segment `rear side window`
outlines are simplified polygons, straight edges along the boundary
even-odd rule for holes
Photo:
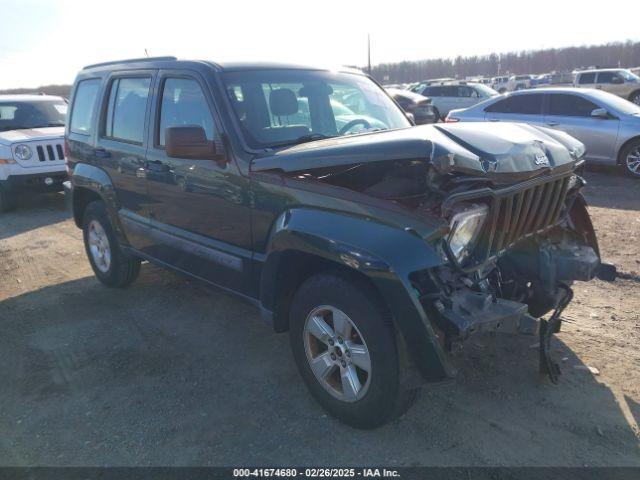
[[[422,95],[430,97],[438,97],[442,96],[442,88],[440,87],[427,87],[423,90]]]
[[[77,134],[90,135],[92,131],[92,121],[96,103],[96,100],[101,81],[99,78],[80,81],[76,87],[70,121],[70,131]]]
[[[213,118],[203,92],[197,81],[191,79],[177,78],[169,78],[165,80],[163,89],[158,137],[159,146],[165,146],[165,134],[166,128],[174,126],[200,126],[204,129],[207,140],[213,140]]]
[[[580,75],[578,84],[594,84],[595,82],[595,78],[596,74],[594,73],[585,73]]]
[[[549,102],[549,115],[564,116],[590,117],[592,111],[600,107],[582,97],[576,95],[562,94],[551,94]]]
[[[144,138],[145,116],[151,81],[151,77],[138,77],[134,78],[116,78],[111,85],[104,132],[105,137],[128,142],[142,144]]]
[[[443,86],[442,89],[441,96],[446,97],[458,97],[459,95],[459,87],[457,86]]]
[[[486,112],[519,114],[542,114],[542,94],[527,94],[525,95],[516,95],[510,96],[503,100],[496,102],[485,109]]]

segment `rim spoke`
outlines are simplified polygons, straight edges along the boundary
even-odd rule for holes
[[[352,329],[350,320],[343,312],[336,310],[332,310],[332,316],[334,329],[336,333],[346,339],[350,339]]]
[[[336,366],[331,360],[330,357],[329,352],[326,352],[311,360],[310,364],[312,370],[317,377],[321,379],[325,380],[327,377]]]
[[[366,348],[364,345],[359,345],[350,343],[348,347],[351,354],[351,362],[358,367],[364,371],[368,373],[371,369],[370,357]]]
[[[352,364],[345,369],[341,373],[341,379],[342,383],[343,395],[349,400],[355,400],[357,397],[357,395],[361,388],[361,384],[356,373],[356,369]]]
[[[315,315],[309,322],[308,332],[320,341],[328,345],[328,339],[334,337],[334,332],[328,324],[324,320],[322,317]]]

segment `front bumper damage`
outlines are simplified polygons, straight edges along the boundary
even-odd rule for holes
[[[430,273],[434,281],[441,288],[438,295],[425,295],[421,300],[426,310],[430,310],[437,326],[445,335],[445,347],[450,350],[453,343],[461,343],[476,333],[485,332],[539,336],[540,372],[548,375],[553,383],[557,383],[560,372],[558,364],[553,360],[550,347],[553,334],[558,333],[562,323],[561,314],[574,296],[569,284],[574,281],[587,281],[596,277],[612,281],[615,277],[615,267],[601,262],[599,255],[593,247],[563,238],[560,243],[541,242],[536,253],[526,249],[513,251],[507,256],[519,274],[528,279],[534,279],[539,289],[545,289],[544,295],[551,298],[551,313],[548,319],[531,316],[526,299],[502,298],[487,277],[478,281],[471,280],[469,276],[459,275],[447,268]]]

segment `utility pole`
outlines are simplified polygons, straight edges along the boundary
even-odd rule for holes
[[[368,67],[368,74],[371,75],[371,57],[370,52],[371,54],[370,43],[370,35],[368,32],[367,37],[367,47]]]

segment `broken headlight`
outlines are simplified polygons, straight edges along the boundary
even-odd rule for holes
[[[450,225],[450,233],[448,239],[449,247],[458,262],[461,263],[468,255],[473,248],[478,238],[488,214],[488,209],[487,205],[474,205],[457,213],[452,217]]]

